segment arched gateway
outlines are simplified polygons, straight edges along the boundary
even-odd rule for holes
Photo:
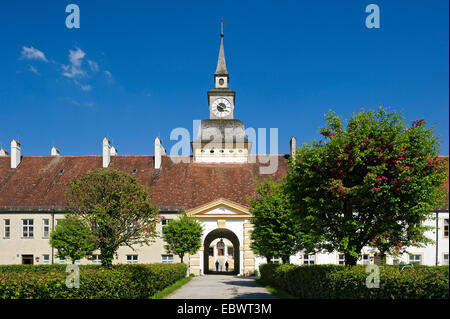
[[[222,265],[226,261],[232,261],[230,268],[234,274],[241,275],[253,274],[255,267],[255,257],[250,248],[250,235],[253,225],[251,224],[252,216],[247,207],[241,205],[225,199],[221,198],[214,201],[186,211],[187,215],[199,220],[203,228],[202,246],[196,254],[189,256],[189,272],[197,275],[208,274],[215,269],[214,265],[216,261],[220,260]],[[225,244],[218,249],[216,241],[224,240],[228,242],[228,245]],[[220,256],[227,257],[221,259]],[[221,253],[217,252],[224,249]]]
[[[208,233],[205,238],[203,248],[204,253],[203,256],[203,273],[207,274],[211,273],[211,260],[213,263],[213,269],[216,261],[223,263],[226,261],[230,261],[229,259],[233,258],[233,265],[230,265],[230,269],[234,269],[230,272],[236,275],[240,273],[240,245],[238,237],[231,230],[222,228],[217,228]],[[227,239],[231,242],[232,246],[233,254],[229,254],[227,250],[223,251],[221,254],[217,254],[217,249],[215,250],[216,254],[210,252],[211,246],[210,246],[213,241],[218,238],[223,239]],[[219,261],[218,259],[226,254],[228,258],[224,258]],[[224,247],[226,248],[230,248],[232,247]],[[222,271],[224,269],[219,269]],[[214,248],[211,250],[214,251]]]

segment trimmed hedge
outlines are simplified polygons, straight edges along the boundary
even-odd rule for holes
[[[347,266],[339,265],[317,265],[305,266],[270,264],[264,264],[260,266],[261,279],[268,284],[281,289],[299,298],[312,299],[449,299],[449,266],[421,266],[412,268],[408,267],[402,270],[402,266],[379,266],[380,274],[380,288],[366,288],[366,278],[370,275],[366,271],[366,265]]]
[[[9,273],[24,273],[22,272],[31,273],[47,273],[53,271],[59,271],[64,272],[68,264],[58,264],[36,265],[30,265],[18,264],[16,265],[0,265],[0,274]],[[93,264],[91,265],[79,265],[80,269],[97,269],[102,266]]]
[[[27,265],[16,265],[0,266],[0,299],[112,299],[116,298],[135,299],[143,299],[148,298],[186,276],[187,265],[181,264],[152,264],[114,265],[110,268],[106,268],[96,265],[80,265],[80,287],[70,289],[66,287],[66,277],[70,274],[65,272],[66,265],[41,265],[37,266]]]

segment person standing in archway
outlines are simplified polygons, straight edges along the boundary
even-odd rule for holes
[[[217,260],[215,264],[216,268],[217,273],[219,269],[219,263]]]
[[[227,260],[225,264],[226,272],[228,272],[229,264]]]

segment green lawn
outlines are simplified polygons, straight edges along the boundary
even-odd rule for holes
[[[151,299],[163,299],[167,296],[180,288],[191,280],[196,275],[192,274],[190,276],[183,278],[179,280],[178,281],[153,295]]]
[[[271,286],[266,283],[261,279],[258,279],[255,281],[265,287],[268,291],[276,297],[280,299],[300,299],[278,288]]]

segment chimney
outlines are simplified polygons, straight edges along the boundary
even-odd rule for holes
[[[14,169],[18,167],[21,161],[21,144],[18,142],[14,140],[12,140],[11,143],[11,168]]]
[[[55,147],[53,146],[51,150],[51,156],[58,156],[60,155],[60,151]]]
[[[158,137],[156,138],[155,139],[155,169],[161,169],[162,157],[162,155],[166,155],[165,149],[164,148],[161,143],[161,141]]]
[[[105,137],[103,140],[103,168],[108,168],[108,167],[110,163],[111,150],[111,146],[109,140]]]
[[[113,146],[112,146],[110,151],[110,155],[113,156],[119,155],[118,154],[118,153],[117,149]]]
[[[296,150],[296,138],[294,137],[292,137],[290,141],[290,155],[291,157],[295,156]]]
[[[9,154],[5,149],[1,148],[0,151],[0,156],[5,156],[5,157],[9,155]]]

